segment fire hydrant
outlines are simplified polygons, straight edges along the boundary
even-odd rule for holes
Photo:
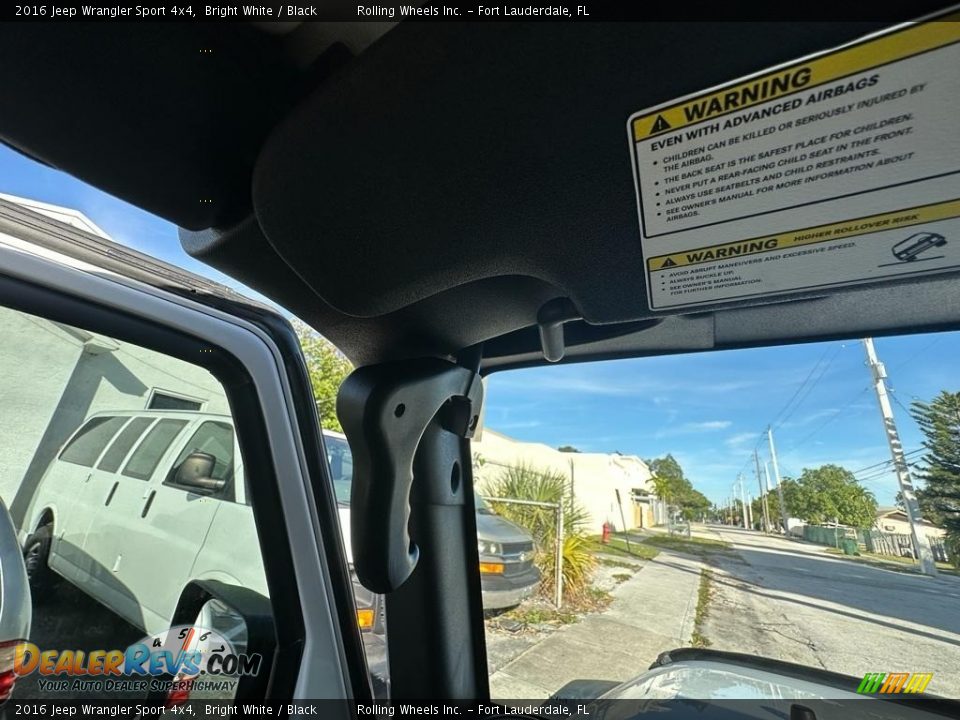
[[[601,542],[604,544],[609,544],[610,538],[612,528],[608,521],[603,523],[602,530],[602,538]]]

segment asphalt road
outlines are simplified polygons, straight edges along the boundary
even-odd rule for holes
[[[732,542],[737,552],[714,562],[714,591],[703,631],[714,649],[750,653],[820,667],[861,678],[866,672],[934,672],[927,692],[948,697],[960,697],[960,577],[944,575],[934,578],[876,568],[829,556],[822,547],[727,527],[707,526],[697,533]]]
[[[81,650],[87,653],[93,650],[123,649],[143,638],[144,633],[90,598],[65,580],[60,580],[55,589],[48,597],[34,599],[33,615],[30,641],[41,650]],[[36,671],[17,680],[13,693],[13,699],[66,699],[73,698],[96,699],[138,699],[143,697],[143,693],[97,691],[87,688],[82,692],[42,689],[42,676]]]

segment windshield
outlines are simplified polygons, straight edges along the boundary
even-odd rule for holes
[[[475,490],[474,494],[476,514],[491,515],[495,514],[491,507],[484,498],[479,495]]]
[[[867,673],[900,672],[933,695],[956,696],[960,659],[959,575],[960,528],[955,507],[960,488],[960,333],[943,333],[542,367],[489,375],[485,427],[472,446],[475,479],[480,494],[548,505],[493,503],[500,515],[532,533],[540,549],[535,559],[545,577],[536,595],[486,619],[493,698],[509,699],[519,683],[546,696],[569,692],[604,667],[604,679],[625,681],[644,673],[660,653],[684,646],[742,653],[791,662],[858,678],[848,689],[853,694]],[[562,606],[557,609],[554,578],[557,516],[548,503],[563,505],[563,581]],[[705,684],[685,689],[696,697],[713,691]]]
[[[324,439],[336,497],[338,502],[343,505],[349,505],[351,497],[352,473],[352,457],[347,440],[334,436],[325,434]]]

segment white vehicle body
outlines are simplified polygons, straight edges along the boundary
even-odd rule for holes
[[[167,629],[184,586],[191,580],[217,580],[268,594],[252,509],[247,498],[242,463],[230,416],[192,411],[143,410],[96,413],[85,420],[48,467],[31,504],[20,542],[52,517],[53,535],[49,557],[49,567],[111,610],[149,634]],[[174,475],[179,462],[194,451],[212,453],[217,460],[213,475],[226,481],[223,490],[209,495],[177,485]],[[108,425],[110,436],[88,464],[76,462],[78,453],[71,453],[87,436]],[[144,470],[137,465],[147,454],[152,460]],[[151,445],[155,448],[169,438],[165,448],[148,453]]]

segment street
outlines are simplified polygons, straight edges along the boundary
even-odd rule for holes
[[[857,677],[869,672],[934,672],[928,693],[955,697],[960,680],[960,577],[945,575],[934,578],[876,568],[827,555],[823,547],[726,526],[694,526],[693,536],[729,542],[733,548],[699,557],[665,549],[653,560],[641,563],[634,576],[614,589],[612,606],[544,637],[487,635],[492,689],[494,698],[545,698],[562,689],[582,697],[643,673],[660,652],[691,644],[701,569],[711,572],[710,600],[700,632],[713,649],[758,655],[826,669]],[[64,581],[48,601],[36,609],[31,641],[43,648],[99,649],[122,648],[143,635]],[[51,696],[40,688],[36,673],[17,681],[15,698],[39,698]],[[84,693],[88,696],[117,697],[117,693]]]
[[[876,568],[828,556],[822,547],[725,526],[699,526],[695,534],[731,542],[737,552],[713,559],[713,592],[704,632],[713,649],[750,653],[815,666],[858,677],[867,672],[934,672],[934,678],[926,690],[932,694],[954,697],[960,684],[960,577],[946,575],[934,578]]]

